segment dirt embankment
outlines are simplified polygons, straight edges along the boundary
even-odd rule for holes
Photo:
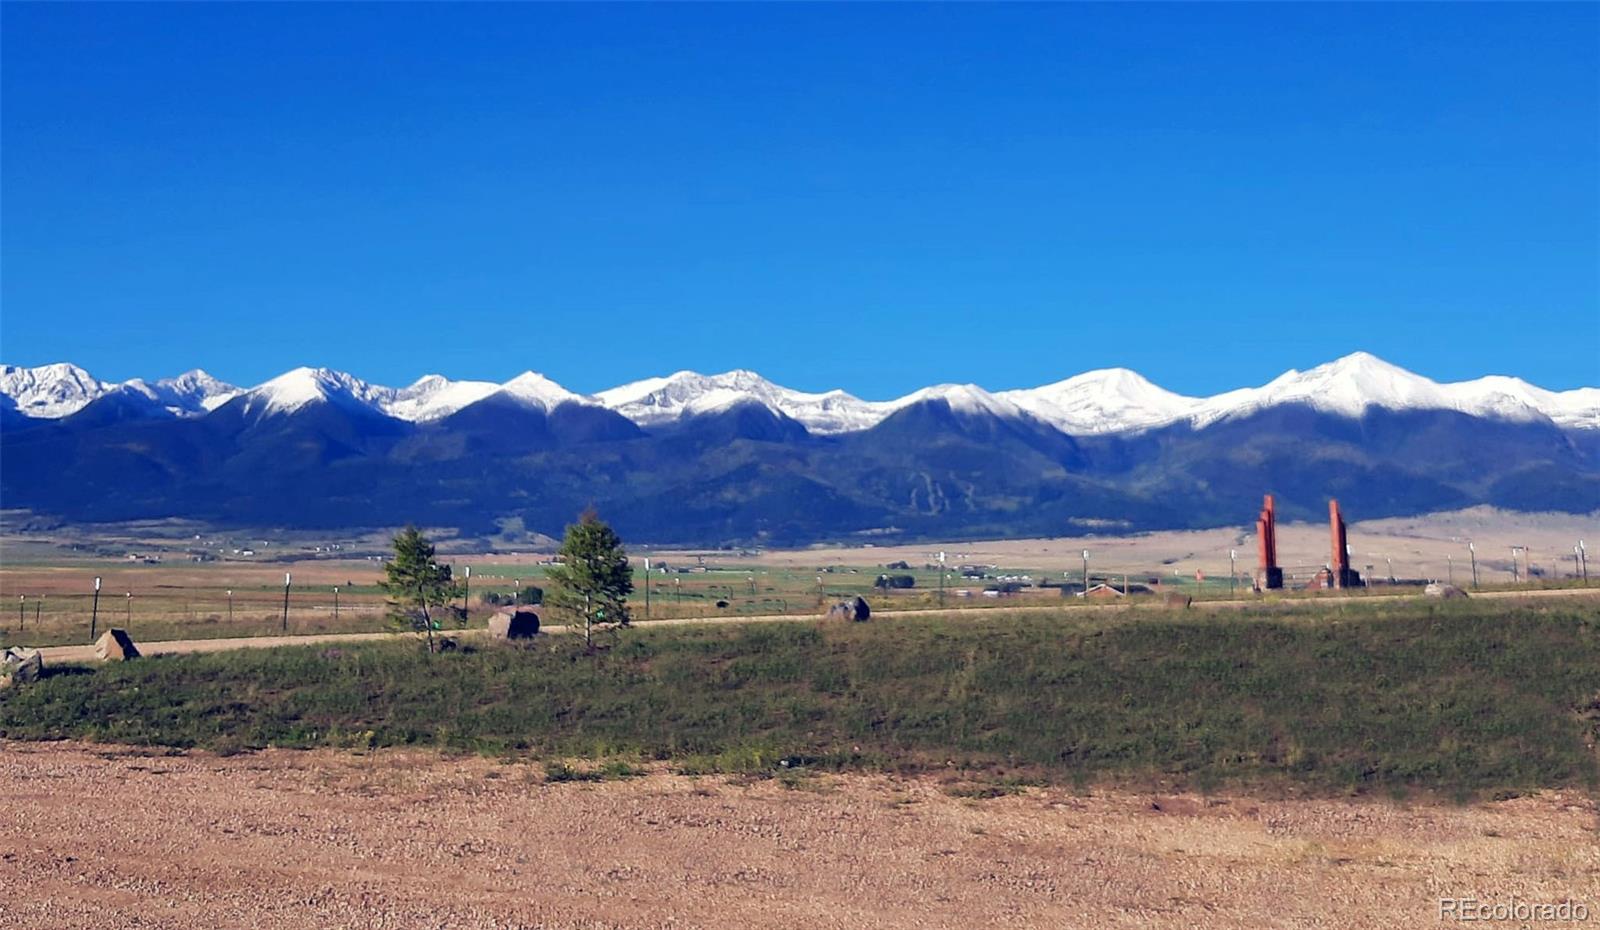
[[[1594,803],[1575,792],[1464,807],[1367,800],[1265,800],[1031,789],[1019,795],[980,800],[954,796],[934,780],[827,775],[801,786],[658,774],[623,781],[547,784],[538,765],[407,753],[266,752],[245,756],[170,755],[80,744],[0,744],[0,791],[7,825],[0,832],[0,886],[8,889],[0,926],[83,928],[603,928],[802,926],[807,927],[1411,927],[1436,925],[1441,896],[1501,901],[1578,900],[1600,920],[1600,856]]]

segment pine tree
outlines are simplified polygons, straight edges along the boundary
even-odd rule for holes
[[[615,629],[630,623],[626,597],[633,591],[630,568],[620,536],[590,508],[581,515],[578,523],[567,526],[560,554],[562,563],[547,570],[548,588],[545,601],[552,607],[573,616],[583,626],[586,648],[593,650],[593,637],[597,629]]]
[[[430,608],[445,608],[455,598],[460,596],[460,590],[453,580],[451,566],[438,564],[435,559],[435,547],[415,526],[408,526],[394,537],[394,557],[385,564],[386,579],[378,584],[388,597],[388,615],[391,621],[410,629],[426,633],[430,654],[435,650],[433,632],[436,626]]]

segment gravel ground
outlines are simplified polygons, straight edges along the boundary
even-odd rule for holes
[[[1378,800],[1278,800],[1034,789],[983,801],[956,796],[934,777],[818,776],[800,785],[659,773],[617,782],[546,784],[538,765],[405,752],[269,751],[225,758],[73,743],[0,743],[0,928],[302,928],[1013,927],[1421,927],[1438,925],[1439,898],[1587,902],[1591,925],[1600,925],[1600,852],[1596,804],[1576,791],[1470,806]]]

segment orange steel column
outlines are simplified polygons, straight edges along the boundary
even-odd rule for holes
[[[1275,531],[1275,501],[1271,494],[1264,496],[1263,507],[1256,522],[1258,538],[1258,575],[1262,589],[1276,589],[1282,587],[1282,573],[1277,564],[1277,557]]]
[[[1344,588],[1349,584],[1349,563],[1346,527],[1336,499],[1331,499],[1329,503],[1331,546],[1331,565],[1333,587]]]

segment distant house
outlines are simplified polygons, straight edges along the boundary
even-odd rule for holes
[[[1123,582],[1121,586],[1105,582],[1093,584],[1086,592],[1074,590],[1078,586],[1074,585],[1070,587],[1064,585],[1063,594],[1078,597],[1086,597],[1099,600],[1108,600],[1120,598],[1130,595],[1147,594],[1151,593],[1151,588],[1141,584]]]

